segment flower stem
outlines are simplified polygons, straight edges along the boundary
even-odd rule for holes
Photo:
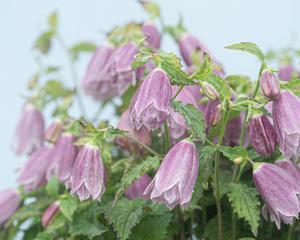
[[[78,105],[82,115],[87,119],[87,114],[81,95],[78,86],[79,82],[77,73],[74,65],[74,61],[72,59],[68,49],[63,39],[59,33],[56,34],[58,41],[65,53],[69,66],[71,77],[73,81],[74,86],[76,91],[76,97]]]
[[[215,194],[217,210],[218,224],[218,236],[219,240],[223,240],[223,232],[222,219],[222,215],[220,189],[220,152],[216,150],[215,163],[214,181],[215,183]],[[227,108],[222,119],[220,134],[218,140],[218,146],[221,146],[223,141],[224,136],[227,123],[229,115],[229,110],[227,105]]]
[[[180,230],[179,233],[179,239],[181,240],[185,240],[184,228],[184,224],[183,217],[181,212],[180,207],[177,208],[178,218],[178,222]]]
[[[149,152],[149,153],[153,154],[153,155],[158,157],[161,158],[161,155],[152,149],[141,142],[135,138],[130,135],[131,134],[126,134],[125,136],[129,139],[135,143],[139,145]]]
[[[182,90],[183,90],[184,86],[183,86],[179,87],[179,88],[175,94],[172,98],[172,101],[176,99],[175,98],[179,95]]]
[[[171,146],[170,139],[170,132],[169,127],[167,123],[167,122],[164,123],[165,137],[165,149],[166,153],[168,152]]]
[[[289,226],[287,237],[287,240],[292,240],[293,233],[295,225],[296,225],[296,221],[294,220],[292,224],[292,225]]]

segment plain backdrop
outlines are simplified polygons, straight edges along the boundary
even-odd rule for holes
[[[103,38],[103,32],[107,31],[113,26],[130,21],[143,21],[147,16],[136,1],[130,0],[13,0],[0,0],[0,104],[1,108],[0,121],[0,189],[15,186],[15,171],[25,161],[26,157],[19,158],[13,154],[10,147],[14,130],[23,101],[20,97],[26,86],[26,82],[37,68],[32,49],[33,41],[46,26],[46,18],[48,14],[55,10],[59,12],[59,29],[67,44],[69,45],[81,40],[89,40],[101,45]],[[239,73],[248,75],[254,78],[257,74],[259,66],[255,58],[246,54],[224,49],[224,46],[242,41],[249,41],[257,43],[264,50],[271,48],[280,48],[289,45],[299,47],[300,0],[212,0],[208,1],[200,0],[156,0],[160,4],[164,19],[167,24],[175,24],[181,14],[188,30],[198,36],[209,48],[213,53],[223,64],[227,73]],[[65,59],[62,51],[54,50],[47,61],[56,65],[65,64]],[[170,38],[165,38],[163,44],[164,49],[177,52],[177,48]],[[85,56],[79,62],[78,67],[79,77],[83,75],[89,56]],[[101,114],[105,118],[109,117],[109,110]],[[54,46],[56,50],[59,46]]]

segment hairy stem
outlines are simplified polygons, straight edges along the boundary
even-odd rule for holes
[[[165,137],[165,149],[166,153],[168,152],[171,146],[170,137],[170,132],[169,127],[167,123],[167,122],[164,123]]]
[[[219,240],[223,240],[223,232],[222,215],[220,189],[220,152],[216,150],[215,163],[214,181],[215,183],[215,194],[217,211],[218,223],[218,236]],[[225,112],[224,111],[224,115],[222,118],[220,133],[218,140],[218,146],[221,146],[223,141],[224,136],[227,123],[229,115],[229,111],[228,106]]]
[[[149,152],[149,153],[153,154],[153,155],[158,157],[161,158],[161,155],[152,149],[141,142],[140,141],[129,134],[126,134],[126,137],[130,140],[139,145]]]

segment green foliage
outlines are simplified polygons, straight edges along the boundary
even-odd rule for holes
[[[218,76],[213,74],[212,74],[205,78],[205,81],[209,83],[216,89],[220,96],[221,100],[228,99],[230,99],[231,95],[230,90],[225,80]]]
[[[209,185],[208,184],[211,177],[213,173],[213,169],[215,156],[216,148],[209,146],[205,146],[199,149],[200,158],[199,156],[199,167],[200,171],[199,172],[199,178],[201,182],[201,186],[205,189],[208,189]]]
[[[213,64],[208,54],[204,53],[204,59],[202,64],[200,64],[200,65],[192,76],[191,78],[194,79],[199,80],[203,80],[211,75],[213,67]]]
[[[70,48],[69,52],[70,50],[71,57],[73,60],[77,60],[80,54],[86,52],[92,52],[96,50],[96,45],[94,43],[90,42],[80,42],[75,44]]]
[[[172,84],[181,85],[189,85],[193,83],[190,77],[182,69],[181,59],[176,56],[175,54],[171,53],[158,53],[160,54],[155,54],[153,59],[156,66],[162,68],[167,74]]]
[[[178,112],[184,116],[186,123],[187,124],[189,133],[191,134],[202,141],[206,138],[205,132],[205,125],[204,118],[202,112],[198,111],[192,104],[186,104],[186,105],[181,102],[175,101],[173,101],[172,106],[176,112]]]
[[[229,160],[233,161],[238,158],[247,159],[249,158],[247,150],[243,147],[237,146],[239,147],[234,147],[222,146],[217,149],[222,152],[224,156],[228,158]]]
[[[238,216],[240,218],[244,219],[251,227],[252,231],[255,236],[257,235],[257,230],[259,225],[260,217],[260,204],[259,200],[257,196],[257,191],[253,188],[251,188],[244,184],[240,184],[232,183],[230,186],[230,190],[228,194],[228,198],[234,210],[234,211]]]
[[[59,187],[59,181],[57,177],[55,176],[53,176],[48,182],[46,186],[46,190],[49,195],[55,197],[58,195]]]
[[[261,62],[264,62],[264,58],[265,58],[263,53],[255,43],[249,42],[241,42],[239,43],[230,45],[226,47],[227,49],[236,50],[247,52],[251,54],[256,56]]]
[[[141,200],[133,200],[121,199],[111,208],[109,208],[105,214],[107,219],[117,233],[120,240],[124,240],[129,239],[130,234],[132,229],[141,219],[143,210],[143,206],[145,205],[145,201]]]
[[[73,197],[69,196],[68,197],[63,199],[59,201],[60,210],[63,215],[70,221],[72,221],[73,217],[73,215],[75,212],[77,208],[77,202]]]
[[[160,16],[160,8],[158,4],[157,6],[157,4],[153,2],[140,0],[141,1],[139,1],[144,9],[151,17],[151,18],[155,18]]]
[[[43,54],[47,54],[49,51],[50,50],[52,37],[54,36],[54,33],[51,31],[45,31],[47,32],[43,32],[36,40],[34,44],[34,48],[38,50]]]

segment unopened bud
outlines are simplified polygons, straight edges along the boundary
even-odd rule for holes
[[[243,162],[243,158],[242,157],[238,157],[233,160],[234,164],[239,165]]]
[[[44,139],[49,142],[54,143],[57,141],[60,136],[62,132],[62,124],[60,120],[55,120],[47,129],[44,134]]]
[[[42,217],[42,225],[44,228],[48,228],[47,227],[50,223],[59,209],[59,203],[57,202],[55,202],[49,206],[45,211]]]
[[[269,70],[264,70],[262,74],[261,81],[260,86],[261,84],[261,89],[263,93],[264,96],[272,100],[277,98],[280,92],[280,86],[279,82],[276,78],[274,74]]]
[[[209,119],[209,125],[211,126],[215,126],[221,119],[221,104],[218,104],[215,109],[214,111],[211,115]]]
[[[214,101],[218,100],[220,96],[219,95],[219,94],[215,88],[210,84],[206,82],[203,82],[202,87],[203,92],[210,100]]]

